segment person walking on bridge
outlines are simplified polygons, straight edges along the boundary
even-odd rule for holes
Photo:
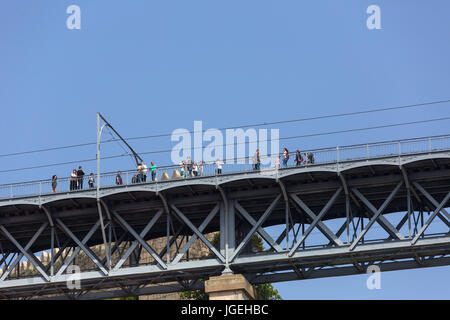
[[[287,165],[289,158],[289,153],[287,148],[283,148],[283,154],[282,158],[283,166],[287,166]]]
[[[116,185],[123,185],[123,180],[121,176],[121,171],[118,171],[117,175],[116,176]]]
[[[303,158],[300,151],[298,150],[296,150],[296,155],[295,162],[296,160],[296,165],[299,166],[302,164],[303,160]]]
[[[58,176],[54,175],[52,177],[52,192],[54,193],[58,192],[56,191],[57,187],[57,177]]]
[[[224,164],[222,160],[218,159],[216,161],[216,174],[220,175],[221,173],[222,175],[222,165]]]
[[[148,170],[148,167],[144,164],[146,163],[142,163],[142,178],[143,182],[146,182]]]
[[[142,163],[138,163],[137,170],[138,174],[137,175],[137,182],[139,183],[143,181],[143,170]]]
[[[84,172],[82,169],[82,166],[79,166],[79,168],[77,172],[78,184],[78,189],[83,189],[83,181],[85,173]]]
[[[203,176],[204,174],[204,166],[203,168],[204,163],[201,159],[198,164],[198,172],[200,176]]]
[[[77,171],[78,170],[74,169],[69,179],[70,185],[70,191],[76,190],[77,188]]]
[[[185,162],[183,159],[182,162],[180,164],[180,175],[182,178],[186,178],[186,171],[185,166],[186,168]]]
[[[89,188],[92,189],[94,188],[95,179],[94,178],[94,173],[90,173],[89,179],[88,180]]]
[[[280,167],[280,155],[276,155],[275,158],[274,165],[275,169],[279,169]]]
[[[254,156],[255,166],[255,170],[260,170],[261,160],[260,153],[259,149],[257,149]]]
[[[193,163],[192,172],[194,177],[197,177],[198,175],[198,167],[197,162],[195,162]]]
[[[192,177],[193,162],[192,161],[189,155],[187,158],[186,164],[187,168],[188,177]]]
[[[157,167],[153,161],[151,163],[151,168],[150,166],[151,172],[152,181],[155,181],[156,179],[156,177]]]

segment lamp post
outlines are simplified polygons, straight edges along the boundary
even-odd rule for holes
[[[111,268],[111,262],[110,257],[108,253],[107,247],[107,243],[102,213],[99,194],[100,188],[100,148],[101,134],[106,124],[101,125],[100,127],[100,113],[97,112],[97,156],[96,154],[97,162],[97,184],[96,191],[97,189],[96,196],[97,204],[99,216],[105,248],[105,253],[108,261],[109,267],[110,270]]]
[[[100,113],[97,112],[97,156],[96,154],[97,162],[97,200],[99,200],[100,179],[100,148],[101,134],[106,124],[102,124],[104,125],[100,126]]]

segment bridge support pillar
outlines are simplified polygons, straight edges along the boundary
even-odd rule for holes
[[[220,276],[212,277],[205,282],[205,291],[209,296],[209,300],[251,300],[255,299],[255,291],[254,287],[250,284],[244,276],[240,274],[225,274]]]

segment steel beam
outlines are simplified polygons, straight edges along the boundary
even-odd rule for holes
[[[81,248],[101,271],[107,276],[108,272],[101,263],[99,258],[96,256],[94,252],[87,247],[86,247],[85,243],[84,243],[77,238],[70,230],[60,219],[56,219],[56,220],[58,224],[69,237],[77,244],[79,248]],[[105,246],[105,250],[106,252],[106,248]]]
[[[449,192],[442,201],[436,208],[436,209],[433,213],[428,219],[419,231],[412,240],[411,242],[413,245],[416,244],[417,240],[422,236],[431,223],[438,213],[439,213],[450,198],[450,192]],[[415,186],[420,190],[421,186],[416,183],[415,182]]]
[[[126,229],[126,231],[130,232],[133,236],[149,253],[157,262],[163,269],[167,269],[167,266],[157,254],[148,244],[145,240],[143,240],[129,224],[119,215],[113,209],[112,213],[114,218],[118,220],[121,225]],[[162,211],[159,211],[160,216],[162,213]]]
[[[367,225],[353,242],[349,249],[353,250],[354,248],[375,222],[377,219],[379,223],[390,235],[394,236],[398,239],[403,240],[404,238],[402,234],[391,224],[381,215],[397,193],[404,182],[401,180],[383,203],[377,211],[373,206],[356,188],[352,188],[352,192],[374,213],[372,217]]]
[[[81,248],[80,246],[76,248],[72,254],[64,263],[60,268],[57,273],[56,276],[61,276],[68,266],[78,254],[80,252]],[[98,228],[100,226],[100,222],[99,219],[95,225],[93,226],[82,240],[81,243],[84,247],[87,242],[92,236]],[[59,219],[56,219],[56,220],[58,224],[62,229],[62,227],[58,222]],[[63,230],[64,232],[64,227]]]
[[[225,257],[211,244],[209,240],[207,240],[205,236],[194,226],[178,208],[173,205],[171,205],[171,207],[182,220],[202,241],[216,256],[220,261],[225,262]],[[216,214],[218,210],[217,206],[217,211],[215,212]]]
[[[111,265],[110,256],[109,258],[108,249],[107,243],[108,243],[106,236],[105,230],[105,226],[103,220],[103,213],[101,207],[100,199],[97,199],[97,204],[98,212],[100,223],[101,230],[104,246],[104,248],[108,263],[108,265]],[[100,182],[101,181],[98,181],[98,185]]]
[[[126,260],[133,252],[137,246],[140,242],[136,239],[128,249],[126,253],[122,256],[115,266],[113,270],[116,271],[121,268],[121,267]],[[164,210],[160,209],[144,228],[139,235],[140,239],[143,239],[161,216]],[[118,213],[113,212],[114,215]],[[155,252],[156,256],[159,256],[156,254]],[[149,253],[151,254],[150,250]]]
[[[292,256],[294,253],[298,248],[304,241],[316,226],[322,219],[334,203],[341,192],[342,191],[342,187],[338,187],[340,188],[335,192],[331,198],[318,215],[314,218],[312,223],[310,224],[308,228],[302,235],[302,236],[296,243],[288,254],[288,256]]]
[[[439,203],[421,186],[418,182],[413,182],[414,186],[428,199],[435,208],[439,207]],[[450,214],[442,207],[440,211],[441,212],[444,214],[446,218],[450,221]]]
[[[257,231],[264,240],[277,252],[282,252],[283,250],[269,234],[261,227],[257,229]],[[235,203],[235,207],[241,214],[251,225],[255,225],[257,223],[245,209],[236,201]]]
[[[172,264],[175,264],[179,262],[187,251],[197,239],[199,235],[195,234],[194,234],[180,251],[177,256],[176,256],[172,262]],[[217,204],[211,211],[206,218],[199,227],[198,230],[201,234],[204,230],[211,221],[215,216],[219,210],[219,204]]]
[[[28,251],[36,240],[41,234],[46,227],[47,227],[48,223],[44,223],[36,232],[33,237],[32,237],[24,248],[18,243],[15,239],[6,229],[3,225],[0,225],[0,229],[5,235],[21,252],[17,258],[15,259],[13,263],[9,265],[5,272],[0,278],[0,281],[4,281],[17,264],[19,263],[23,256],[26,256],[28,259],[43,277],[44,277],[48,282],[49,278],[47,274],[40,266],[36,264],[36,260],[34,256],[28,252]]]
[[[221,186],[217,185],[216,187],[219,191],[221,195],[223,202],[220,209],[220,250],[221,254],[225,256],[225,266],[224,273],[230,273],[232,272],[229,267],[230,246],[229,231],[230,226],[227,220],[229,213],[229,201],[225,191]]]
[[[228,207],[227,205],[228,210],[225,214],[225,229],[227,233],[228,253],[228,264],[230,261],[230,257],[233,255],[236,248],[236,243],[235,222],[235,208],[234,204],[235,200],[228,200]]]
[[[237,248],[233,254],[230,259],[230,261],[234,261],[233,260],[245,246],[251,238],[253,235],[260,227],[264,222],[269,215],[270,215],[277,204],[281,197],[280,193],[266,210],[255,225],[254,225],[250,231]]]
[[[432,267],[450,266],[450,257],[445,257],[443,258],[433,259],[422,265],[413,260],[393,262],[386,262],[375,264],[380,268],[380,272],[384,272],[400,270],[416,269]],[[336,267],[318,270],[316,270],[309,275],[308,279],[314,279],[332,277],[346,276],[366,273],[366,269],[358,271],[352,266],[348,266],[346,267]],[[248,280],[254,285],[289,281],[301,280],[295,272],[284,272],[282,273],[278,273],[258,275]]]
[[[317,227],[327,238],[338,246],[342,246],[344,245],[340,239],[321,221],[317,221]],[[296,195],[291,193],[291,197],[299,207],[301,207],[310,218],[314,221],[318,218],[305,203]]]
[[[41,205],[41,209],[43,210],[46,215],[48,220],[51,227],[53,228],[54,226],[53,220],[50,212],[45,206]]]
[[[282,180],[277,178],[278,182],[279,185],[282,192],[285,203],[285,229],[283,233],[285,235],[286,241],[286,250],[289,250],[289,234],[290,226],[289,219],[290,215],[289,198],[286,188]],[[274,243],[278,244],[278,241]]]

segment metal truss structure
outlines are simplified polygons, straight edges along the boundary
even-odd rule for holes
[[[2,273],[0,279],[0,297],[4,299],[29,298],[74,299],[92,299],[171,292],[202,288],[204,280],[211,276],[232,272],[244,274],[252,284],[348,275],[365,273],[369,265],[377,265],[383,271],[450,265],[450,213],[445,209],[450,198],[450,150],[437,151],[311,166],[228,174],[187,180],[104,188],[73,193],[29,197],[0,201],[0,242]],[[88,261],[79,274],[81,289],[72,289],[67,285],[75,279],[70,267],[79,264],[81,257]],[[255,233],[264,240],[264,250],[258,252],[252,245]],[[206,253],[197,257],[192,251],[193,245],[200,242]],[[48,259],[39,259],[35,253],[48,250]],[[152,244],[151,239],[159,239],[163,244],[157,248]],[[23,260],[28,261],[29,269],[23,270]],[[209,235],[219,231],[216,241]]]

